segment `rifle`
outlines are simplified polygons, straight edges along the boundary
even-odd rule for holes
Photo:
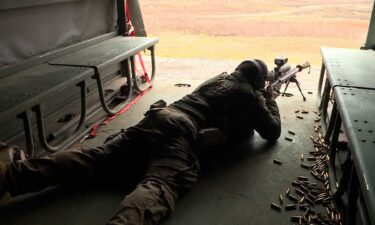
[[[265,89],[268,93],[272,94],[274,90],[276,93],[280,93],[281,85],[286,84],[285,88],[282,94],[282,96],[288,94],[289,96],[293,94],[291,94],[286,93],[286,91],[288,87],[290,82],[295,82],[303,98],[303,101],[306,101],[306,97],[304,96],[302,91],[300,87],[299,81],[297,79],[297,73],[302,71],[303,69],[308,68],[309,68],[309,74],[310,72],[311,67],[309,63],[310,62],[306,62],[301,65],[297,65],[296,67],[292,69],[290,65],[286,64],[287,60],[287,58],[279,57],[275,59],[275,64],[277,65],[271,73],[267,78],[268,83],[266,84]]]

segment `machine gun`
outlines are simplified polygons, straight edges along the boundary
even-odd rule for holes
[[[286,93],[286,91],[290,83],[291,82],[295,82],[303,98],[303,101],[306,101],[306,97],[304,96],[299,83],[296,76],[298,72],[302,72],[301,71],[306,68],[309,68],[309,72],[307,73],[310,73],[310,68],[311,68],[309,62],[306,62],[301,65],[297,65],[296,67],[292,69],[292,68],[288,63],[287,65],[288,58],[283,57],[279,57],[275,58],[274,62],[276,66],[269,76],[267,78],[268,83],[266,84],[265,89],[266,91],[271,93],[271,95],[273,91],[280,93],[281,85],[286,84],[285,88],[281,96],[283,96],[287,94],[292,97],[292,94],[290,94]]]

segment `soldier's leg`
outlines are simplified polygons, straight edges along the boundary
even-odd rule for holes
[[[183,148],[180,144],[166,146],[166,149],[160,149],[151,163],[142,182],[136,187],[134,191],[125,197],[117,211],[108,224],[109,225],[126,225],[157,224],[171,212],[174,208],[176,199],[196,182],[199,169],[199,164],[197,159],[192,153],[188,143],[183,143]]]
[[[92,177],[100,174],[120,163],[120,160],[126,158],[126,154],[132,149],[134,144],[128,139],[126,133],[117,136],[102,146],[95,148],[84,148],[65,150],[60,151],[45,157],[7,163],[4,174],[5,178],[5,186],[7,190],[12,196],[31,192],[38,191],[46,187],[76,181],[82,178]]]

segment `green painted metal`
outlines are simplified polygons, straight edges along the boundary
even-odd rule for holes
[[[132,56],[137,54],[138,52],[148,48],[154,45],[158,42],[158,39],[153,38],[137,37],[125,37],[120,36],[113,38],[91,46],[89,47],[61,57],[51,61],[48,63],[55,65],[66,65],[81,66],[92,67],[100,71],[107,66],[115,63],[119,63],[124,60]]]
[[[346,49],[342,48],[327,48],[323,47],[321,51],[325,68],[327,72],[327,76],[330,82],[331,87],[339,86],[354,87],[364,88],[375,89],[375,50]]]
[[[374,162],[375,154],[374,147],[375,149],[375,107],[374,103],[375,95],[375,90],[364,89],[343,87],[336,87],[334,90],[336,98],[336,103],[341,116],[342,120],[347,136],[355,167],[357,172],[362,194],[363,195],[367,210],[370,215],[371,224],[375,224],[375,214],[370,212],[375,212],[375,166]]]
[[[1,80],[0,85],[0,118],[6,120],[13,116],[17,115],[26,109],[34,106],[44,99],[48,99],[50,95],[63,89],[69,88],[69,86],[73,86],[84,80],[89,79],[94,74],[94,70],[89,68],[69,67],[59,67],[46,64],[41,64],[18,73]]]
[[[28,7],[33,7],[43,5],[47,5],[59,3],[69,2],[76,1],[80,1],[78,0],[35,0],[31,1],[27,0],[16,0],[18,1],[12,0],[4,0],[0,2],[0,8],[1,10],[8,9],[14,9]]]
[[[371,49],[375,50],[375,1],[374,4],[371,17],[370,22],[369,28],[365,45],[366,50],[367,49]]]

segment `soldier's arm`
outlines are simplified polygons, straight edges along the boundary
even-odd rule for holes
[[[269,141],[276,141],[280,137],[281,131],[281,124],[279,110],[276,101],[271,98],[266,98],[262,95],[258,95],[258,102],[255,115],[255,130],[259,133],[261,137]]]

